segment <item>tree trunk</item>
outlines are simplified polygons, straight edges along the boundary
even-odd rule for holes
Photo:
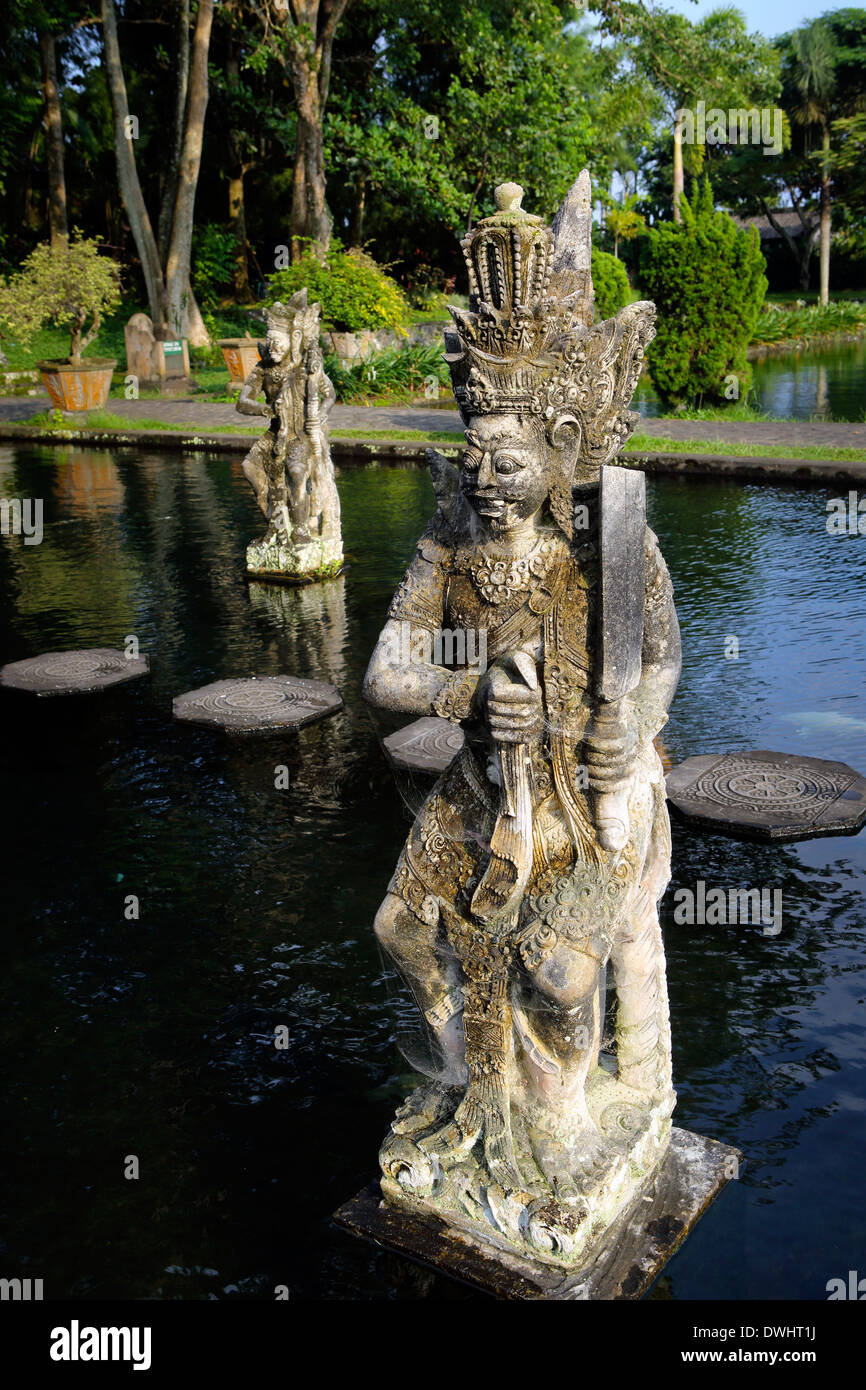
[[[228,199],[229,205],[229,226],[235,241],[235,265],[232,277],[232,289],[235,297],[244,302],[250,301],[252,297],[249,275],[245,215],[244,180],[244,165],[240,164],[234,167],[229,177]]]
[[[318,112],[312,117],[299,109],[293,174],[290,222],[293,261],[298,260],[312,241],[317,255],[323,260],[329,244],[333,223],[325,198],[325,187],[322,130]]]
[[[684,176],[682,138],[683,132],[682,117],[678,115],[675,118],[673,138],[673,185],[672,189],[673,203],[673,218],[675,223],[681,223],[680,199],[684,192]]]
[[[352,247],[362,248],[365,213],[366,187],[366,177],[361,174],[356,187],[356,194],[353,209],[349,240]]]
[[[190,0],[176,0],[176,61],[177,73],[174,116],[171,132],[170,154],[161,198],[158,228],[159,253],[161,262],[165,262],[170,238],[172,216],[177,190],[178,171],[182,148],[189,79],[189,50]]]
[[[193,39],[183,143],[172,219],[171,236],[165,266],[165,276],[169,324],[173,332],[181,335],[190,310],[190,259],[195,197],[200,168],[205,115],[208,98],[208,56],[213,18],[214,0],[199,0]]]
[[[64,163],[62,120],[57,81],[55,35],[43,31],[39,36],[39,42],[43,87],[44,118],[48,188],[49,238],[51,247],[55,248],[68,239],[67,206]]]
[[[831,226],[830,126],[825,125],[823,130],[821,186],[820,191],[820,282],[819,301],[822,306],[829,305],[829,283]]]
[[[146,286],[151,317],[155,328],[162,333],[165,329],[168,310],[164,278],[156,241],[138,177],[132,139],[127,135],[129,116],[128,100],[118,41],[114,0],[102,0],[102,22],[104,42],[104,61],[114,121],[114,141],[120,191],[138,253]]]
[[[229,226],[235,241],[235,264],[232,276],[232,289],[235,297],[243,302],[248,302],[253,298],[249,278],[245,208],[245,197],[244,180],[246,170],[243,159],[242,133],[231,127],[229,135],[230,166],[228,184],[228,214]],[[226,60],[226,76],[230,90],[239,84],[239,70],[237,54],[230,36],[228,54]]]
[[[293,0],[292,4],[279,9],[285,14],[288,57],[286,64],[291,76],[298,118],[293,174],[290,226],[293,259],[297,260],[305,248],[304,239],[313,240],[318,255],[323,259],[330,239],[333,222],[326,200],[322,125],[328,97],[333,47],[336,30],[350,0]]]

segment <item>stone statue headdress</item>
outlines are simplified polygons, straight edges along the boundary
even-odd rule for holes
[[[567,422],[578,428],[577,467],[584,478],[597,477],[597,469],[617,455],[640,417],[628,409],[638,379],[646,347],[653,337],[654,304],[643,301],[626,306],[612,319],[593,324],[594,297],[591,276],[591,184],[585,169],[572,187],[550,228],[520,207],[523,189],[510,182],[496,188],[497,213],[482,220],[461,242],[469,274],[470,312],[450,307],[455,326],[444,334],[454,393],[465,423],[472,416],[506,412],[540,417],[552,445],[561,426]]]
[[[318,334],[320,306],[317,302],[308,306],[307,288],[302,288],[291,297],[286,304],[276,302],[267,309],[268,326],[277,328],[285,332],[290,333],[300,326],[306,343]]]

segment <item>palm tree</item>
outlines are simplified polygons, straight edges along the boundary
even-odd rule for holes
[[[634,192],[623,199],[620,204],[608,199],[606,203],[605,225],[614,239],[614,256],[618,259],[618,245],[620,240],[630,240],[642,235],[647,230],[644,216],[634,210],[639,196]]]
[[[836,84],[836,53],[832,35],[826,25],[819,19],[793,33],[791,43],[794,62],[792,78],[801,99],[793,111],[794,120],[804,127],[819,126],[821,133],[820,197],[820,304],[826,306],[829,301],[829,273],[831,226],[831,196],[830,141],[832,115],[831,106]]]

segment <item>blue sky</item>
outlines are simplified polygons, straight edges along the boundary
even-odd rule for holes
[[[797,28],[803,23],[838,8],[844,8],[844,4],[835,4],[830,0],[697,0],[697,4],[689,0],[661,0],[661,8],[674,10],[693,20],[698,20],[711,11],[729,2],[745,15],[749,30],[759,32],[770,38]],[[859,7],[863,0],[851,0],[852,6]]]

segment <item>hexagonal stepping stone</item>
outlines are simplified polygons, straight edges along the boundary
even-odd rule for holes
[[[47,653],[5,665],[0,670],[0,685],[13,689],[30,692],[40,696],[68,695],[82,693],[93,693],[146,675],[150,669],[147,656],[127,657],[121,649],[99,648]]]
[[[383,740],[386,751],[390,759],[397,767],[425,772],[436,775],[441,773],[461,750],[465,741],[462,729],[448,720],[435,717],[424,717],[388,736]]]
[[[866,823],[866,779],[845,763],[768,751],[691,756],[668,773],[666,780],[667,797],[674,810],[690,823],[730,836],[768,840],[794,840],[855,832]]]
[[[218,726],[231,733],[245,734],[272,733],[303,726],[342,709],[342,699],[336,687],[327,683],[285,675],[221,680],[178,696],[173,701],[173,715],[177,719],[203,725]]]

